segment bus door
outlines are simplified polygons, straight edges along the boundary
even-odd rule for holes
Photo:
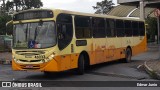
[[[70,69],[71,65],[71,57],[73,50],[72,52],[71,47],[73,47],[73,40],[72,42],[73,38],[73,31],[72,16],[70,15],[64,14],[60,14],[57,18],[57,31],[58,43],[58,47],[60,51],[60,58],[59,62],[60,64],[60,68],[61,70],[65,70]]]

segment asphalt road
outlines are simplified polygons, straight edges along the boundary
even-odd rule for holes
[[[83,75],[79,75],[75,74],[75,72],[71,70],[72,71],[68,71],[57,73],[53,73],[49,76],[44,75],[43,72],[34,72],[28,71],[30,72],[24,71],[12,71],[11,66],[12,65],[0,65],[0,81],[41,81],[156,81],[156,80],[151,78],[144,70],[143,68],[137,68],[145,62],[145,60],[156,59],[158,58],[158,51],[157,47],[150,47],[147,52],[140,54],[136,56],[132,57],[132,62],[130,63],[123,63],[118,61],[92,66],[90,70],[89,70]],[[95,88],[91,87],[85,88],[84,87],[78,88],[75,87],[71,88],[61,88],[55,87],[53,88],[46,88],[47,90],[58,89],[63,89],[67,90],[76,89],[82,90],[89,89],[95,90],[93,89],[99,90],[100,88]],[[138,87],[130,88],[129,89],[126,87],[123,88],[121,87],[116,89],[123,90],[131,90],[138,89]],[[115,90],[116,88],[103,87],[103,88],[101,87],[101,90],[105,89],[110,90]],[[141,88],[141,90],[150,90],[150,88]],[[34,90],[44,90],[43,88],[39,89],[37,88]],[[154,90],[158,89],[160,88],[154,88]],[[11,89],[9,90],[13,90],[15,89]],[[31,89],[30,89],[28,90],[33,90]]]

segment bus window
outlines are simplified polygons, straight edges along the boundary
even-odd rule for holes
[[[76,38],[80,39],[81,38],[91,38],[91,28],[90,25],[91,27],[90,23],[91,19],[90,21],[90,17],[84,16],[75,16],[75,28]]]
[[[125,33],[126,37],[131,37],[132,36],[132,32],[131,21],[127,20],[125,22],[124,20],[125,28]]]
[[[125,32],[124,28],[124,24],[123,20],[116,20],[116,25],[117,37],[124,37],[124,32]]]
[[[133,35],[134,36],[139,36],[138,23],[137,21],[133,21],[132,23]]]
[[[59,16],[58,14],[57,21],[57,28],[58,34],[57,32],[58,36],[58,46],[60,50],[61,50],[68,46],[70,43],[72,39],[73,35],[73,29],[72,20],[72,16],[70,15],[64,14],[60,14]]]
[[[107,37],[115,37],[116,36],[115,27],[115,21],[111,19],[106,19],[106,31]]]
[[[145,29],[144,22],[139,22],[139,28],[140,36],[144,36],[145,34]]]
[[[105,26],[105,19],[101,18],[93,18],[92,21],[93,35],[94,38],[102,38],[106,37]]]

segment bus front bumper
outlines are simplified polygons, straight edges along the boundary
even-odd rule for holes
[[[40,64],[22,64],[16,63],[13,59],[12,62],[12,69],[16,71],[40,71],[45,72],[43,71],[54,72],[58,72],[59,71],[58,66],[58,64],[54,59],[46,63]]]

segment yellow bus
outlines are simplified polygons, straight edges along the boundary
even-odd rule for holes
[[[143,20],[126,18],[104,15],[92,14],[76,12],[69,11],[56,9],[53,10],[49,9],[35,9],[33,10],[28,10],[16,13],[13,16],[13,44],[12,55],[13,59],[12,62],[12,66],[13,70],[28,70],[41,71],[45,73],[52,72],[56,72],[68,70],[73,69],[77,69],[78,74],[83,74],[86,67],[96,64],[112,61],[120,59],[130,63],[131,59],[131,56],[138,54],[147,50],[146,36],[145,31],[145,24]]]

